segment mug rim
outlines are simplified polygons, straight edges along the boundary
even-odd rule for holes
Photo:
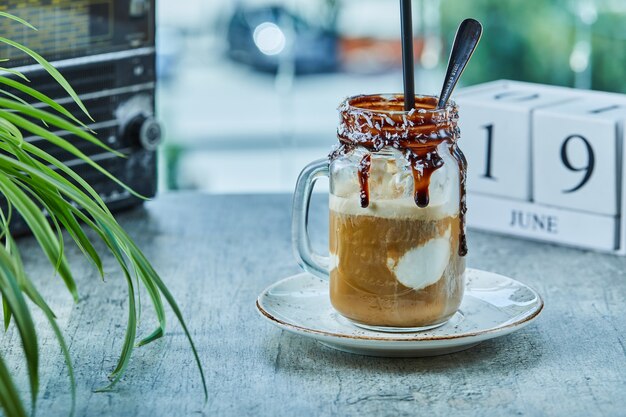
[[[441,109],[435,108],[440,97],[433,95],[429,95],[415,94],[415,100],[416,108],[409,110],[387,110],[373,109],[353,104],[353,102],[359,99],[380,99],[380,101],[394,102],[403,102],[404,98],[404,94],[398,93],[373,93],[371,94],[359,94],[346,97],[339,106],[338,111],[349,111],[368,112],[376,114],[399,115],[413,115],[417,114],[428,115],[447,115],[458,109],[458,105],[453,99],[449,99],[445,107]],[[434,108],[417,106],[420,102],[423,103],[428,99],[434,100]]]

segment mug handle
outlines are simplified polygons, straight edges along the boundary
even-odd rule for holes
[[[329,257],[323,256],[315,253],[312,249],[308,232],[308,220],[310,201],[315,182],[322,177],[329,177],[329,160],[326,158],[312,162],[306,166],[300,174],[297,181],[293,202],[292,221],[292,242],[294,253],[299,264],[305,271],[325,280],[329,280],[329,267],[330,261]]]

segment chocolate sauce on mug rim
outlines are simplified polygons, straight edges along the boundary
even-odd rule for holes
[[[348,153],[358,147],[364,148],[368,151],[359,163],[358,174],[361,207],[365,208],[369,206],[369,180],[371,164],[371,153],[376,153],[387,147],[393,147],[402,152],[410,165],[414,182],[414,201],[419,208],[426,208],[430,203],[429,193],[430,179],[433,173],[444,165],[443,159],[439,156],[437,148],[443,142],[449,144],[450,153],[458,163],[460,175],[460,220],[459,255],[464,257],[467,253],[467,244],[465,232],[466,202],[466,174],[467,162],[457,145],[460,134],[457,124],[458,116],[458,108],[455,102],[450,99],[445,109],[436,109],[438,97],[416,95],[415,100],[415,107],[409,111],[404,111],[404,97],[400,94],[356,95],[345,99],[339,107],[340,123],[337,132],[339,144],[330,156],[331,160]]]

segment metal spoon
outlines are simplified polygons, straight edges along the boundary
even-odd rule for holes
[[[469,18],[462,21],[458,28],[450,55],[444,84],[441,91],[437,108],[440,109],[444,108],[453,90],[477,46],[482,34],[482,27],[481,23],[474,19]]]

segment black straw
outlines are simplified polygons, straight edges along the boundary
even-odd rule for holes
[[[411,4],[411,0],[400,0],[401,12],[401,26],[402,48],[403,73],[404,87],[404,110],[409,111],[415,107],[414,67],[413,48],[413,30]]]

